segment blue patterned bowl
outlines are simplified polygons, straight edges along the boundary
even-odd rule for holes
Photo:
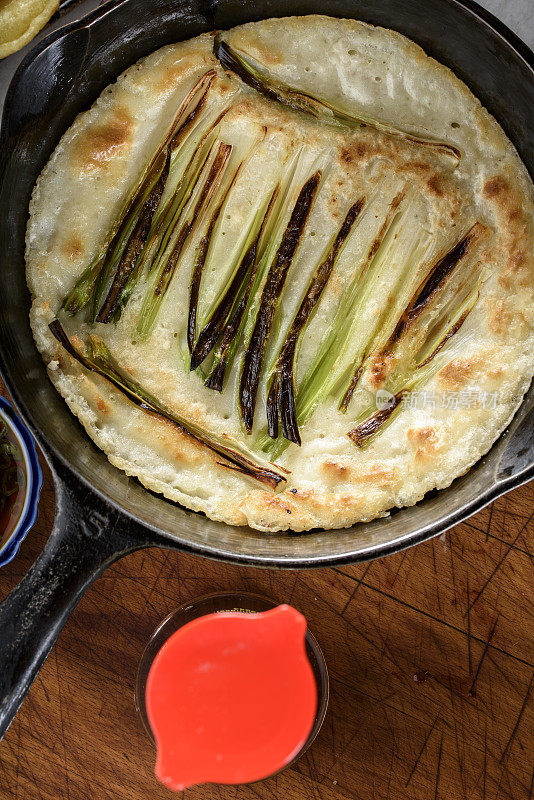
[[[26,491],[22,511],[15,527],[9,537],[0,547],[0,568],[10,562],[16,555],[24,538],[36,521],[39,495],[43,480],[43,476],[39,463],[33,437],[5,398],[0,397],[0,419],[5,422],[19,445],[23,458],[26,480]]]

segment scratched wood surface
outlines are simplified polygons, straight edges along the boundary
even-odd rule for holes
[[[133,708],[133,688],[137,662],[153,629],[166,614],[188,599],[218,590],[249,590],[292,604],[305,614],[324,651],[331,673],[331,702],[321,734],[307,754],[291,768],[272,779],[247,787],[202,786],[186,792],[187,800],[449,800],[528,800],[534,788],[534,610],[532,605],[534,517],[534,483],[510,493],[447,534],[405,552],[363,565],[304,572],[261,570],[225,565],[156,548],[130,555],[108,570],[85,595],[68,623],[0,747],[0,800],[163,800],[172,796],[153,777],[154,751]],[[0,598],[18,581],[41,550],[53,523],[54,497],[50,476],[46,470],[38,522],[27,538],[16,560],[0,572]]]

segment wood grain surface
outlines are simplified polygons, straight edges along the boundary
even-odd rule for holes
[[[252,590],[301,609],[324,650],[330,671],[331,699],[325,723],[314,745],[294,766],[268,781],[241,787],[200,786],[185,793],[187,800],[501,800],[527,800],[534,795],[534,633],[532,600],[534,512],[534,483],[512,492],[445,535],[402,553],[361,565],[304,572],[263,570],[227,565],[154,548],[128,556],[107,571],[85,595],[67,625],[0,747],[0,800],[163,800],[173,796],[153,777],[154,751],[134,710],[133,689],[137,663],[151,633],[160,620],[183,601],[219,590]],[[45,543],[54,515],[54,492],[46,469],[38,522],[25,541],[18,557],[0,572],[0,597],[4,597],[29,567]]]

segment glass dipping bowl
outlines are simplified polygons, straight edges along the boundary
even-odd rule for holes
[[[22,467],[25,478],[24,494],[20,512],[13,527],[6,531],[0,530],[0,568],[13,560],[18,552],[21,544],[29,530],[33,527],[37,519],[39,495],[43,480],[33,436],[6,399],[0,396],[0,419],[6,426],[13,440],[19,448],[22,459]]]
[[[179,628],[195,619],[209,614],[226,611],[244,612],[249,613],[267,611],[281,604],[259,595],[240,592],[223,592],[194,599],[183,604],[168,615],[158,626],[152,635],[141,657],[135,683],[135,706],[148,736],[154,742],[153,736],[148,719],[145,700],[146,683],[153,660],[163,645]],[[315,719],[308,738],[301,749],[283,769],[287,768],[303,755],[318,735],[326,714],[329,697],[329,676],[323,654],[315,638],[308,629],[306,633],[306,651],[315,678],[317,689],[317,707]]]

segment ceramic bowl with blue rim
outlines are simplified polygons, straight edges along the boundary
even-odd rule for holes
[[[16,555],[24,538],[37,519],[38,500],[43,478],[33,437],[6,399],[0,396],[0,568],[10,562]]]

